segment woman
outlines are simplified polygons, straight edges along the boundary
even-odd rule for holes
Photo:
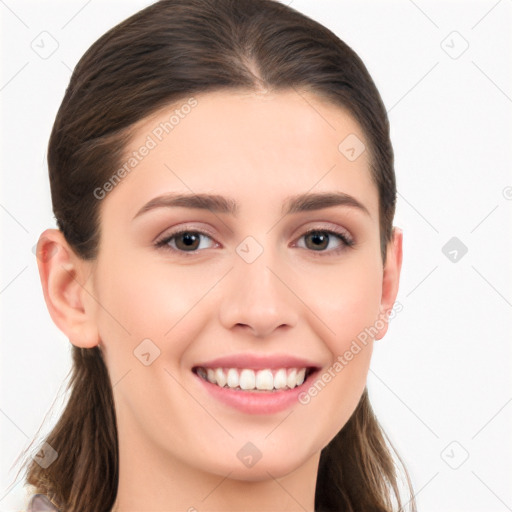
[[[384,337],[398,290],[402,253],[402,233],[393,224],[396,189],[387,115],[377,89],[359,57],[329,30],[289,7],[270,0],[160,0],[119,24],[94,43],[76,66],[55,122],[47,151],[53,207],[59,230],[47,229],[38,240],[38,265],[46,303],[53,320],[73,344],[73,368],[68,406],[48,438],[40,460],[29,461],[27,481],[43,499],[64,511],[234,510],[389,511],[402,506],[392,448],[372,412],[365,385],[374,341]]]

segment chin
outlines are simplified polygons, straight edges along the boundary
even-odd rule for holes
[[[245,464],[237,459],[235,463],[217,466],[213,472],[221,476],[225,476],[229,474],[229,479],[250,482],[255,482],[268,480],[270,478],[282,478],[296,470],[308,461],[311,455],[306,454],[301,458],[295,457],[290,460],[290,452],[284,453],[276,453],[275,451],[269,455],[264,455],[251,466]]]

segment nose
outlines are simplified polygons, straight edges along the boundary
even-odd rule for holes
[[[273,332],[279,329],[284,330],[296,326],[299,314],[299,301],[293,293],[293,283],[288,283],[286,277],[290,275],[284,268],[276,263],[276,258],[271,257],[268,251],[264,251],[254,262],[248,263],[239,257],[235,262],[234,268],[229,274],[222,297],[219,314],[222,325],[227,329],[231,330],[236,329],[249,331],[253,337],[264,338],[271,336]]]

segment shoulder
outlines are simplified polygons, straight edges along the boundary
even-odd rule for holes
[[[60,512],[50,501],[44,494],[34,494],[30,499],[27,510],[26,512]]]

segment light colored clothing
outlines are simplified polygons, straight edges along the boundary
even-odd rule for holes
[[[61,512],[51,502],[44,494],[34,494],[31,498],[29,502],[27,512]]]

